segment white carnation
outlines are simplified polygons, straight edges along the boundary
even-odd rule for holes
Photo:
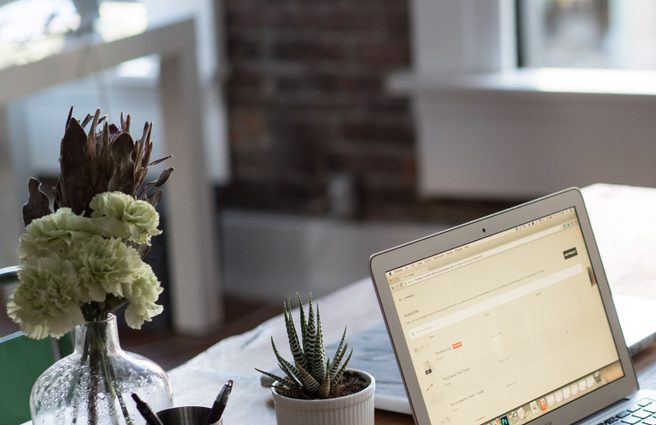
[[[160,283],[148,264],[144,264],[138,273],[134,273],[134,279],[129,285],[125,285],[123,292],[129,304],[125,312],[125,318],[127,323],[131,328],[140,329],[144,322],[151,321],[153,317],[159,314],[163,311],[163,307],[159,305],[155,304],[162,290]]]
[[[52,255],[22,262],[19,274],[21,282],[12,295],[7,306],[8,315],[18,324],[26,335],[32,338],[41,339],[48,336],[59,337],[73,330],[75,326],[85,322],[80,308],[81,296],[76,274],[70,262],[63,260],[58,255]]]

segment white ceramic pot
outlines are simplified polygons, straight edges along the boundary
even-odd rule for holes
[[[277,393],[274,386],[272,391],[278,425],[374,425],[374,400],[375,380],[373,376],[364,371],[349,369],[349,371],[361,374],[369,384],[364,389],[357,393],[341,397],[319,400],[304,400],[288,398]]]

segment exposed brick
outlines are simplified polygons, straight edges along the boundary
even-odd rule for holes
[[[233,60],[237,60],[245,58],[260,58],[262,55],[262,51],[263,47],[261,41],[256,39],[250,39],[246,37],[238,37],[232,36],[228,38],[227,45],[227,55]]]
[[[378,179],[378,181],[386,181],[391,183],[395,183],[402,179],[413,182],[416,176],[415,156],[410,152],[395,150],[391,151],[371,150],[362,150],[350,149],[349,151],[343,152],[333,152],[331,159],[334,167],[341,170],[349,172],[355,176],[362,179]]]
[[[228,121],[230,143],[233,149],[250,150],[263,147],[266,141],[267,131],[265,125],[266,119],[263,107],[253,106],[235,106],[229,109]]]
[[[229,115],[230,150],[233,178],[221,201],[230,206],[316,214],[329,212],[327,189],[331,176],[338,172],[351,174],[358,187],[364,216],[376,214],[391,217],[405,214],[422,216],[425,202],[418,199],[416,192],[416,160],[412,122],[408,99],[390,96],[385,90],[384,80],[391,70],[411,66],[408,21],[408,0],[226,0],[224,17],[231,74],[226,87]]]
[[[356,56],[358,61],[364,64],[376,67],[380,67],[383,70],[389,70],[402,67],[407,67],[410,62],[410,51],[407,40],[387,40],[384,42],[377,41],[373,42],[363,42],[356,47]]]
[[[404,124],[384,122],[372,122],[369,120],[362,119],[360,120],[349,120],[344,123],[342,127],[343,136],[348,140],[369,142],[376,143],[396,143],[404,145],[413,143],[414,139],[414,131],[408,124]]]
[[[295,40],[293,41],[278,41],[272,45],[271,52],[272,57],[277,60],[292,61],[342,61],[346,60],[346,52],[344,47],[336,43],[322,40]]]
[[[293,95],[300,92],[316,92],[323,95],[346,94],[350,96],[371,96],[380,93],[383,89],[382,79],[374,77],[370,75],[341,75],[333,73],[321,72],[314,72],[300,77],[296,77],[282,76],[275,79],[275,83],[278,91]]]
[[[262,180],[252,180],[234,179],[230,186],[223,190],[221,196],[222,206],[258,209],[309,214],[324,214],[329,210],[324,185],[298,184],[280,181]]]

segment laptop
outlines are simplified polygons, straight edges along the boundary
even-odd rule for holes
[[[373,255],[370,260],[371,275],[417,425],[599,424],[612,417],[616,423],[653,424],[656,411],[656,392],[639,389],[629,352],[625,343],[580,190],[572,188]]]

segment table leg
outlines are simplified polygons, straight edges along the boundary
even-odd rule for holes
[[[187,48],[161,58],[160,89],[164,130],[166,150],[174,156],[169,163],[176,169],[165,187],[165,203],[168,221],[166,230],[169,257],[174,329],[181,332],[196,334],[205,332],[222,321],[223,313],[218,268],[219,256],[212,187],[206,169],[196,56],[194,49]],[[183,46],[196,46],[191,40]],[[193,37],[193,32],[187,36]]]
[[[23,229],[21,203],[19,195],[19,188],[24,188],[27,195],[27,180],[18,182],[23,173],[18,172],[22,169],[29,169],[25,163],[27,148],[24,143],[12,146],[9,105],[0,105],[0,193],[2,197],[0,204],[0,267],[17,264],[17,253],[18,239]],[[17,148],[25,148],[25,152],[17,152]]]

